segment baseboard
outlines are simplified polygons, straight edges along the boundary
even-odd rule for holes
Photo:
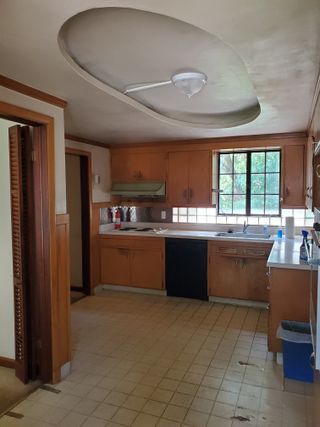
[[[140,288],[128,286],[116,285],[102,284],[104,285],[99,285],[95,287],[94,292],[96,294],[100,292],[98,291],[104,290],[108,290],[124,292],[130,292],[135,293],[146,294],[151,295],[166,296],[166,290],[157,290],[144,288]]]
[[[268,303],[261,302],[248,300],[234,299],[230,298],[216,297],[210,296],[208,301],[219,303],[232,305],[248,307],[252,308],[267,309],[269,305]]]
[[[10,358],[0,356],[0,366],[8,368],[10,368],[14,369],[15,367],[15,360]]]

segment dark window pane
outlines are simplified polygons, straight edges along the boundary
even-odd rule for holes
[[[246,194],[246,175],[244,174],[236,174],[238,175],[234,175],[234,194]]]
[[[271,195],[266,195],[266,199],[265,214],[270,215],[278,215],[279,213],[279,196]]]
[[[233,154],[220,154],[220,173],[233,173]]]
[[[232,194],[233,180],[233,176],[231,175],[220,175],[219,184],[219,189],[225,194]]]
[[[263,215],[264,213],[264,196],[258,195],[252,195],[251,198],[251,214],[254,215]]]
[[[265,154],[264,152],[260,152],[254,153],[254,151],[251,155],[251,172],[256,172],[256,173],[260,172],[260,173],[265,171]]]
[[[279,194],[279,189],[280,191],[279,185],[279,181],[280,177],[278,173],[273,173],[271,174],[267,174],[266,177],[266,194]]]
[[[276,151],[272,152],[272,151],[266,153],[266,172],[279,172],[280,170],[280,152]]]
[[[234,214],[243,215],[246,213],[246,196],[244,195],[237,195],[233,196],[233,212]]]
[[[238,154],[234,154],[234,173],[246,173],[247,161],[247,154],[245,153],[236,153]]]
[[[219,213],[222,214],[231,214],[232,212],[232,196],[226,195],[220,195],[219,198]]]
[[[251,177],[251,194],[264,194],[265,189],[264,185],[265,181],[265,175],[263,174],[252,174]]]

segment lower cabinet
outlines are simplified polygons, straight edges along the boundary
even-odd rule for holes
[[[100,283],[104,284],[108,284],[139,287],[159,290],[164,289],[164,239],[156,237],[152,238],[123,237],[101,236],[100,239],[101,273]]]
[[[264,302],[269,302],[269,296],[266,264],[272,245],[271,243],[216,242],[209,242],[209,257],[208,270],[209,296],[259,301]]]
[[[268,349],[272,352],[282,352],[282,347],[281,340],[277,339],[276,335],[278,327],[282,320],[291,320],[309,322],[310,300],[310,286],[311,272],[308,270],[286,269],[280,268],[270,268],[269,276],[270,286],[270,303],[269,314],[268,337]]]

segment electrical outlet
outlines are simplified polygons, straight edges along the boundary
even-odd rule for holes
[[[164,220],[166,219],[166,211],[161,211],[161,219]]]

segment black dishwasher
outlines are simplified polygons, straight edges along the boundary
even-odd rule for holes
[[[191,298],[204,300],[208,300],[207,283],[207,241],[195,239],[173,238],[166,238],[166,287],[168,296],[173,296]]]

